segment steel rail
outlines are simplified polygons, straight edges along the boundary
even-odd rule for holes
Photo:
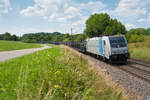
[[[141,75],[137,74],[136,74],[135,70],[133,73],[133,70],[125,69],[127,68],[123,67],[120,66],[118,67],[117,68],[126,72],[132,75],[145,81],[146,82],[150,83],[150,79],[147,78]],[[150,74],[149,71],[148,73]],[[135,73],[134,74],[134,72],[135,72]]]
[[[140,60],[138,59],[132,58],[128,60],[129,62],[141,65],[146,67],[150,67],[150,61]]]

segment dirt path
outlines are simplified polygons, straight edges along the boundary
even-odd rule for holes
[[[46,45],[43,46],[45,47],[38,48],[26,49],[20,50],[8,51],[0,52],[0,62],[1,62],[14,58],[22,56],[28,54],[30,54],[37,51],[46,49],[50,48],[52,48]]]

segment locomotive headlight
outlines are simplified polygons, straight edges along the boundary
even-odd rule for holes
[[[125,50],[124,53],[128,53],[128,50]]]
[[[116,51],[112,51],[112,54],[116,54]]]

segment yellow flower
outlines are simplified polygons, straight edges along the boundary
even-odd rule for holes
[[[56,88],[60,88],[60,86],[58,85],[53,86]]]
[[[54,74],[56,75],[62,73],[60,71],[56,71]]]

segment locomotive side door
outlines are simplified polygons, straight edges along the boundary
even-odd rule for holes
[[[109,46],[107,38],[104,38],[103,41],[103,57],[109,59]]]
[[[103,57],[106,57],[106,41],[105,40],[101,40],[104,42],[102,42],[103,52]]]

